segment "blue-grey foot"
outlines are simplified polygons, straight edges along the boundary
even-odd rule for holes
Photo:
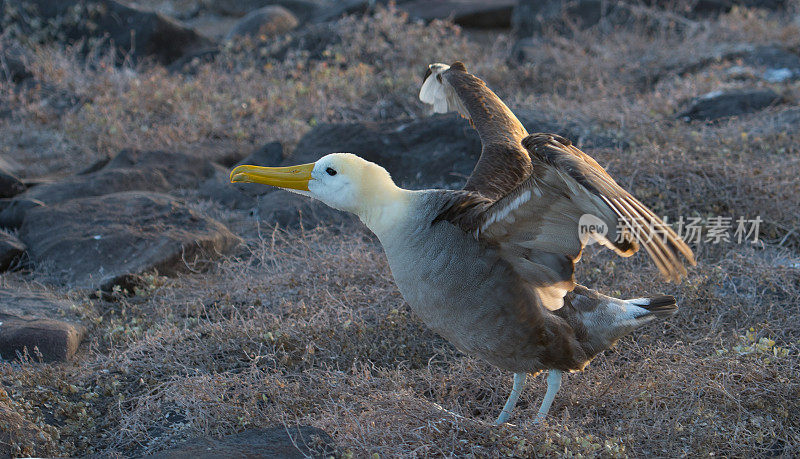
[[[513,379],[513,386],[508,399],[494,425],[500,425],[506,423],[510,416],[525,385],[527,377],[527,373],[515,373]]]
[[[561,386],[562,376],[562,370],[549,370],[547,380],[547,390],[536,418],[535,422],[541,422],[547,415],[557,392],[558,392]]]

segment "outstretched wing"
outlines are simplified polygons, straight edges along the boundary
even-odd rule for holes
[[[422,102],[433,105],[434,111],[438,113],[456,111],[469,120],[478,133],[482,143],[482,153],[464,189],[477,192],[493,200],[502,197],[524,180],[531,173],[531,161],[521,142],[527,135],[527,131],[511,111],[486,85],[482,80],[467,72],[463,63],[457,62],[449,66],[442,64],[431,64],[426,73],[419,97]]]
[[[453,203],[440,214],[440,219],[447,220],[474,234],[476,238],[494,244],[519,275],[533,286],[545,307],[554,311],[562,306],[564,295],[574,287],[574,263],[579,260],[583,247],[591,241],[595,241],[623,256],[631,256],[642,245],[665,277],[676,282],[687,274],[680,254],[693,266],[695,261],[691,250],[678,235],[649,209],[623,189],[590,157],[576,148],[567,139],[551,134],[533,134],[522,141],[531,155],[534,170],[530,177],[495,203],[468,193],[456,194]]]

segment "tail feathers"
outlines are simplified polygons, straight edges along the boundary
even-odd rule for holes
[[[657,319],[663,319],[677,312],[678,308],[674,297],[665,295],[624,300],[607,296],[581,286],[576,286],[570,299],[570,310],[574,311],[586,330],[586,346],[592,355],[609,348],[619,339],[640,327]]]
[[[676,313],[678,309],[675,298],[669,295],[661,295],[648,298],[642,298],[627,300],[627,302],[644,309],[648,312],[639,317],[643,317],[652,315],[656,317],[667,317]]]

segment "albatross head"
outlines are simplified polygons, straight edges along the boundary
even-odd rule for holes
[[[333,153],[323,157],[314,163],[285,167],[265,167],[244,165],[234,168],[230,176],[230,182],[259,183],[278,187],[317,199],[334,208],[355,213],[374,231],[373,225],[382,226],[392,223],[387,220],[392,218],[391,213],[396,214],[396,205],[403,202],[403,190],[396,186],[387,171],[380,166],[349,153]],[[393,209],[395,212],[385,212]]]

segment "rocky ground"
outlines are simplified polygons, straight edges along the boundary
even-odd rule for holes
[[[0,455],[213,456],[257,452],[262,455],[425,456],[435,455],[520,456],[543,454],[607,456],[800,455],[800,97],[800,5],[790,0],[697,2],[479,1],[267,1],[146,0],[0,1]],[[466,121],[455,115],[431,115],[415,98],[428,62],[462,60],[509,104],[530,131],[557,132],[573,140],[650,207],[683,227],[700,261],[681,285],[665,284],[643,254],[626,260],[589,248],[577,270],[580,282],[614,296],[631,297],[658,293],[675,294],[682,309],[673,319],[640,330],[595,360],[583,374],[569,375],[545,423],[532,423],[545,385],[537,378],[523,394],[510,426],[490,425],[510,390],[511,376],[456,351],[415,318],[396,290],[378,242],[352,217],[286,192],[228,183],[228,170],[238,163],[277,165],[312,161],[331,151],[351,151],[385,166],[399,183],[412,188],[461,186],[478,156],[480,142]],[[736,230],[738,219],[760,219],[757,244]]]

